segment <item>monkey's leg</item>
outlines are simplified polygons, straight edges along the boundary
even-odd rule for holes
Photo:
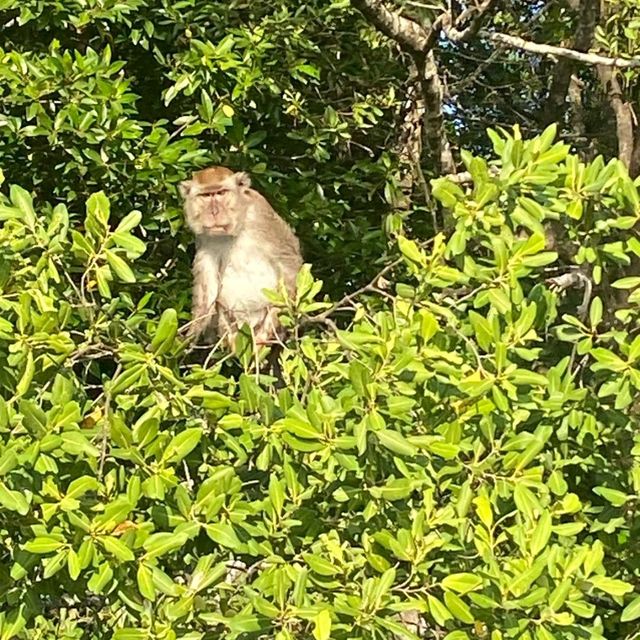
[[[266,307],[264,316],[254,329],[254,339],[256,347],[265,346],[270,348],[269,352],[266,357],[264,371],[272,374],[276,379],[275,388],[283,388],[285,384],[282,369],[280,365],[280,355],[284,346],[279,335],[279,323],[276,309],[272,307]]]
[[[280,363],[280,356],[284,348],[279,344],[273,344],[267,358],[267,368],[276,379],[276,381],[274,385],[276,389],[280,389],[286,386],[283,370]]]

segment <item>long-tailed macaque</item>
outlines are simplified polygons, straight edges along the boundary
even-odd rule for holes
[[[290,296],[295,294],[296,276],[302,264],[299,242],[291,228],[272,208],[265,198],[251,187],[249,176],[243,172],[235,173],[228,168],[215,166],[195,172],[192,179],[180,183],[180,191],[184,201],[186,220],[196,239],[196,253],[193,266],[193,300],[191,334],[195,337],[217,333],[232,349],[238,329],[245,323],[251,327],[256,343],[265,344],[273,341],[277,336],[279,325],[276,311],[263,293],[264,289],[277,290],[281,280]]]

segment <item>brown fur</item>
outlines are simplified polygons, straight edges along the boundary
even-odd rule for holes
[[[223,182],[233,176],[234,172],[225,167],[218,166],[214,166],[194,172],[192,179],[192,181],[202,185],[209,185]]]

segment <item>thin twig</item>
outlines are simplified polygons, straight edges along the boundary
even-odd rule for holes
[[[328,324],[326,321],[333,313],[341,307],[352,302],[356,298],[362,294],[376,290],[375,283],[388,272],[403,262],[404,258],[400,257],[383,268],[368,284],[345,296],[325,311],[314,316],[309,316],[303,319],[300,324],[304,326],[305,324],[322,323]]]
[[[389,272],[404,261],[404,257],[399,257],[387,265],[376,274],[369,283],[351,293],[346,295],[341,299],[323,312],[314,316],[307,316],[302,319],[298,326],[303,326],[309,324],[326,324],[336,330],[337,326],[328,318],[334,313],[340,310],[346,305],[351,305],[355,299],[364,293],[376,293],[393,299],[393,297],[383,291],[376,285],[380,279],[384,277]],[[435,238],[431,238],[420,244],[424,246],[431,244]]]

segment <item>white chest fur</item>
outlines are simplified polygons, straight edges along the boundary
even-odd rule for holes
[[[241,238],[235,239],[224,237],[209,238],[199,246],[196,260],[205,306],[210,307],[215,301],[236,315],[244,315],[262,311],[267,304],[267,300],[262,292],[263,289],[276,289],[278,280],[277,272],[269,261],[256,247],[255,242],[245,241]]]
[[[267,300],[261,290],[266,289],[275,289],[277,285],[277,274],[273,266],[262,253],[256,250],[256,244],[238,240],[232,245],[227,257],[226,264],[222,264],[221,279],[221,286],[219,294],[219,301],[226,307],[237,312],[249,312],[261,310],[266,306]]]

